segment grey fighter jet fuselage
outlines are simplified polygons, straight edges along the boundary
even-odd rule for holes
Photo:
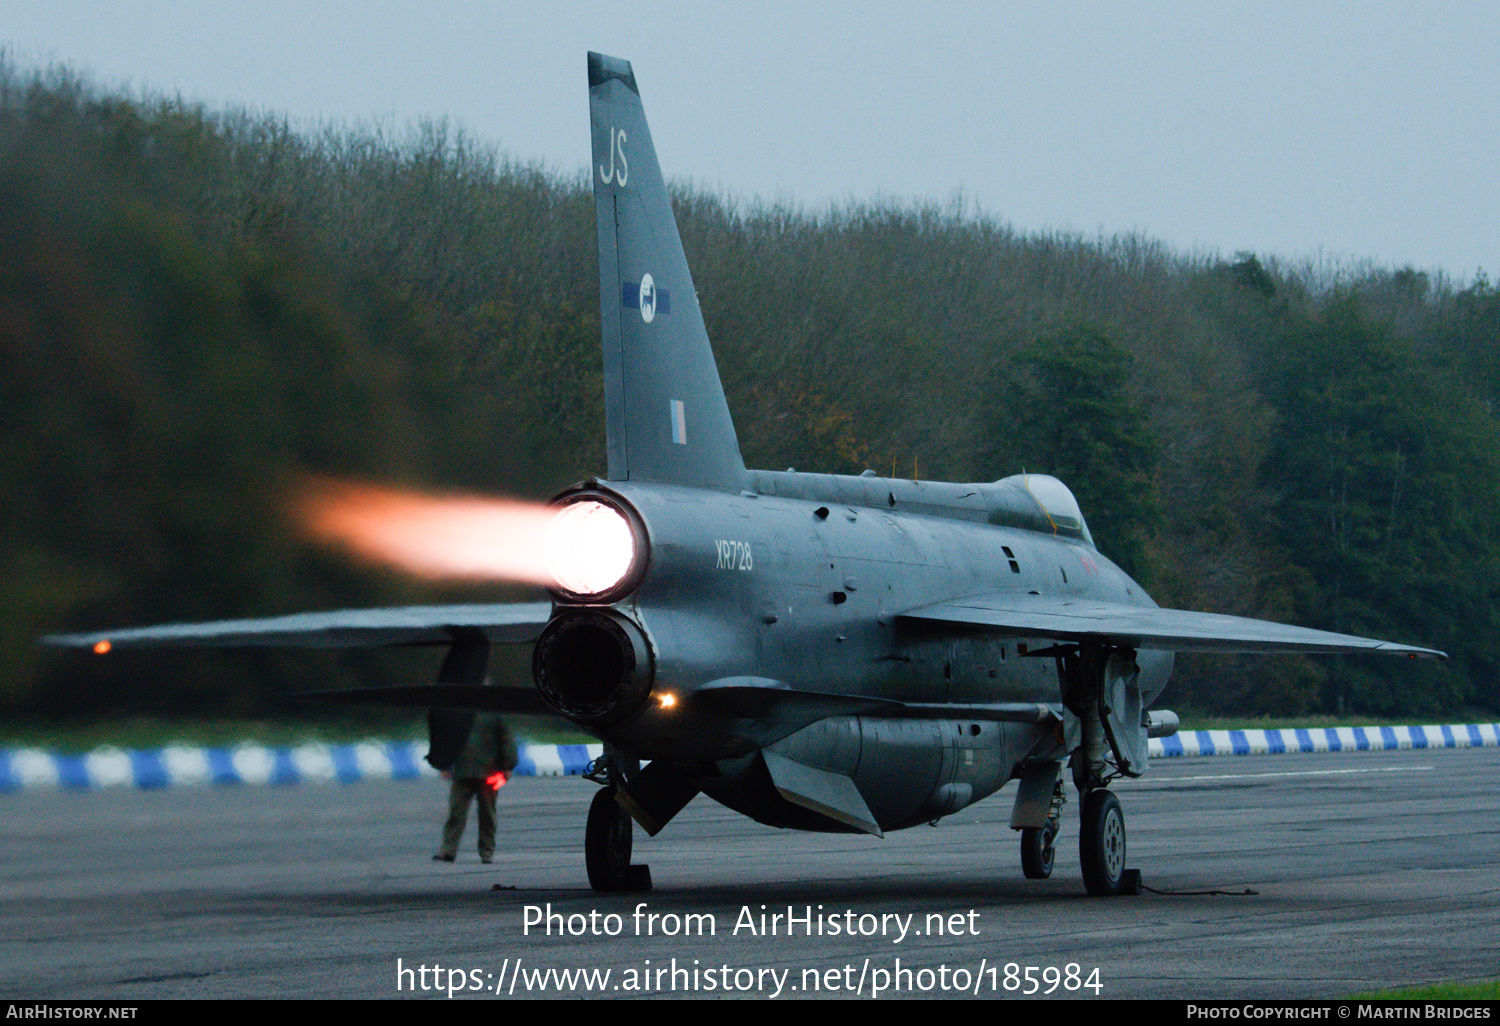
[[[560,604],[537,650],[536,683],[553,704],[612,744],[639,757],[704,769],[693,781],[716,800],[763,822],[806,829],[900,829],[948,814],[997,791],[1025,761],[1062,758],[1060,682],[1051,640],[944,627],[905,614],[967,594],[1005,594],[1059,601],[1082,597],[1153,607],[1145,591],[1081,537],[1059,535],[1021,478],[970,485],[811,474],[750,472],[744,490],[735,493],[655,483],[591,482],[559,500],[619,503],[638,522],[650,561],[630,596],[610,607]],[[870,814],[837,816],[811,809],[779,793],[755,755],[763,750],[852,779]],[[1150,704],[1168,680],[1173,655],[1156,651],[1138,654],[1137,707]],[[611,657],[555,668],[552,653],[584,646]],[[630,666],[615,682],[597,677],[600,666]]]

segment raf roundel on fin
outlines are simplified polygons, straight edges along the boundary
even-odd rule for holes
[[[666,316],[671,314],[671,290],[657,286],[652,275],[648,272],[637,282],[624,282],[622,288],[622,308],[639,310],[643,323],[652,323],[658,315]]]

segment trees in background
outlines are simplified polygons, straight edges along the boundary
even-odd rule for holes
[[[1149,588],[1153,586],[1147,549],[1160,520],[1155,477],[1159,449],[1147,426],[1147,413],[1131,400],[1127,390],[1134,358],[1094,327],[1075,325],[1023,348],[1012,361],[1019,374],[998,376],[993,385],[991,466],[1049,473],[1065,481],[1078,499],[1099,549]]]

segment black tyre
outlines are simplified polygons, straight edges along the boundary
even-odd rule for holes
[[[1029,879],[1046,879],[1051,876],[1055,862],[1055,843],[1057,828],[1055,823],[1050,822],[1041,828],[1024,828],[1021,832],[1021,860],[1024,876]]]
[[[591,804],[586,825],[585,850],[588,879],[594,890],[604,892],[627,889],[632,849],[633,825],[630,817],[615,799],[616,792],[614,786],[606,786],[597,791]]]
[[[1126,834],[1123,812],[1117,798],[1107,789],[1096,789],[1086,793],[1082,809],[1080,839],[1080,857],[1084,881],[1089,894],[1095,896],[1112,896],[1120,894],[1126,866]]]

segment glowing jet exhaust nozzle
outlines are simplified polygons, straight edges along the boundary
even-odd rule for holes
[[[645,568],[646,550],[644,534],[634,513],[600,495],[585,493],[564,500],[548,528],[543,548],[544,560],[555,589],[566,601],[609,604],[635,588]]]
[[[294,510],[304,531],[315,540],[342,549],[359,558],[429,579],[503,580],[545,585],[567,603],[609,604],[629,593],[644,575],[648,549],[644,527],[632,508],[612,496],[589,491],[571,493],[549,505],[486,497],[429,495],[370,485],[313,478],[299,497]]]

